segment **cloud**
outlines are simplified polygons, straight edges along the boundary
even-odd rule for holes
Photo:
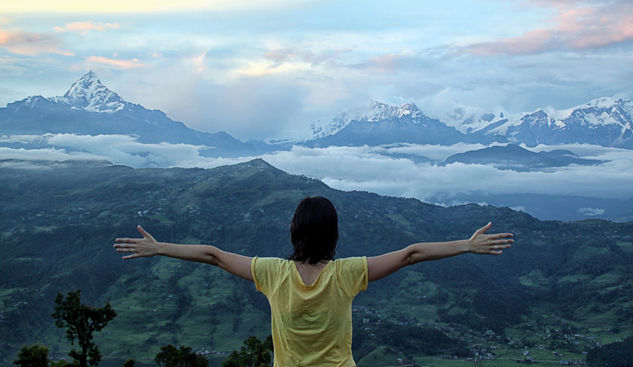
[[[103,31],[107,29],[115,29],[120,28],[119,24],[115,23],[98,23],[86,21],[81,22],[74,22],[68,23],[63,27],[55,26],[54,30],[58,32],[77,32],[81,34],[86,34],[89,30]]]
[[[53,1],[43,0],[24,1],[4,1],[0,3],[0,12],[111,12],[115,13],[126,12],[165,12],[198,10],[221,11],[241,11],[255,8],[260,9],[295,6],[312,2],[308,0],[270,0],[253,2],[249,0],[183,0],[179,1],[165,0],[134,0],[86,1],[80,2],[73,0],[59,0]]]
[[[631,184],[633,180],[633,150],[608,148],[578,144],[555,146],[547,149],[568,149],[587,158],[610,160],[610,162],[596,166],[569,166],[546,172],[519,172],[497,169],[491,166],[457,163],[446,165],[438,165],[430,163],[416,163],[410,159],[390,157],[388,153],[403,153],[430,156],[442,161],[447,155],[479,147],[475,145],[461,144],[452,146],[408,145],[392,147],[347,147],[309,148],[296,146],[290,149],[260,156],[273,165],[291,174],[300,174],[319,179],[334,188],[342,190],[360,190],[401,197],[413,197],[422,200],[429,200],[435,197],[443,197],[450,201],[451,196],[479,192],[495,195],[518,193],[583,196],[587,197],[628,199],[632,197]],[[57,160],[80,159],[96,159],[136,167],[197,167],[208,168],[247,161],[256,157],[222,158],[205,157],[199,153],[206,147],[186,144],[142,144],[133,137],[122,135],[106,135],[90,136],[71,134],[47,134],[43,136],[5,136],[0,138],[0,143],[38,144],[47,148],[27,149],[0,147],[0,156],[4,159],[48,159]],[[600,208],[581,209],[588,215],[600,215]]]
[[[235,68],[230,72],[236,77],[257,77],[285,73],[295,73],[308,72],[311,70],[312,64],[305,62],[283,62],[279,63],[264,59],[262,60],[249,60],[243,63],[246,65]]]
[[[370,147],[333,147],[318,149],[296,147],[291,150],[263,157],[272,164],[290,173],[302,174],[321,179],[326,183],[336,188],[344,190],[365,190],[387,195],[414,197],[423,200],[442,194],[447,197],[453,194],[475,192],[479,191],[493,194],[530,193],[557,195],[572,195],[609,198],[628,198],[632,196],[630,185],[633,180],[633,151],[596,147],[593,156],[603,158],[609,157],[615,161],[598,166],[571,166],[548,172],[519,172],[497,169],[491,166],[458,163],[441,166],[428,163],[416,164],[408,159],[396,159],[388,157]],[[406,149],[415,150],[426,155],[433,149],[457,149],[453,147],[421,146],[408,146]],[[560,146],[551,148],[568,148],[574,152],[573,146]],[[449,153],[445,151],[438,159]]]
[[[463,52],[489,56],[502,54],[511,55],[533,54],[558,50],[583,50],[599,48],[627,41],[633,40],[633,2],[621,0],[611,1],[557,1],[533,0],[529,2],[538,6],[552,8],[556,11],[556,15],[550,20],[551,25],[548,27],[530,30],[518,36],[505,38],[490,42],[479,43],[464,47]]]
[[[116,59],[108,58],[100,56],[90,56],[85,59],[88,64],[96,64],[100,65],[107,66],[118,69],[131,69],[148,67],[149,65],[141,62],[136,58],[125,60],[127,59]]]
[[[393,73],[403,69],[410,69],[420,65],[420,59],[406,54],[401,54],[391,53],[389,54],[379,55],[371,58],[366,63],[362,63],[356,66],[360,68],[365,69],[370,72],[387,73]]]
[[[580,208],[579,207],[578,212],[586,216],[599,216],[604,214],[605,213],[605,209],[597,208]]]
[[[43,135],[26,135],[0,136],[0,144],[7,143],[30,145],[34,144],[47,147],[35,149],[0,147],[0,158],[5,159],[45,160],[61,161],[74,159],[89,160],[105,160],[113,163],[135,167],[202,167],[209,168],[221,165],[234,164],[252,159],[252,157],[246,157],[233,159],[217,158],[210,158],[200,155],[200,151],[209,147],[193,145],[164,143],[154,144],[139,143],[135,137],[124,135],[98,135],[94,136],[73,134],[45,134]]]
[[[16,30],[8,30],[0,28],[0,46],[15,54],[32,56],[43,53],[53,53],[68,56],[74,56],[72,52],[66,51],[59,48],[61,41],[55,37],[41,33],[27,32]]]

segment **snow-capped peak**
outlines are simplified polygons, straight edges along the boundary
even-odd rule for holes
[[[556,109],[552,107],[539,108],[532,112],[521,114],[521,118],[511,119],[506,123],[490,130],[489,133],[506,135],[509,129],[517,129],[524,124],[534,127],[547,127],[564,131],[568,131],[572,126],[596,128],[602,126],[611,126],[622,131],[622,134],[630,134],[633,129],[631,122],[633,115],[633,101],[619,98],[602,97],[590,101],[581,105],[565,109]]]
[[[76,108],[82,109],[93,112],[98,112],[111,113],[116,112],[124,108],[127,102],[115,93],[104,86],[93,71],[89,71],[77,81],[73,83],[68,91],[58,101],[66,103]]]
[[[410,119],[415,123],[425,116],[414,103],[406,103],[401,106],[394,105],[390,105],[377,101],[373,101],[368,105],[343,112],[332,118],[331,122],[325,126],[313,123],[311,126],[312,130],[312,138],[319,138],[334,134],[346,127],[351,121],[372,122],[377,122],[396,119]]]
[[[398,106],[390,105],[376,101],[375,101],[370,104],[369,108],[354,116],[353,120],[374,122],[395,119],[407,118],[415,119],[423,117],[422,113],[414,103],[408,103]]]

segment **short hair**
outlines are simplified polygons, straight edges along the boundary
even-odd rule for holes
[[[291,223],[290,230],[291,240],[293,244],[294,250],[288,259],[304,262],[311,264],[315,264],[322,260],[333,260],[335,253],[338,236],[338,219],[336,210],[332,203],[326,198],[318,196],[319,197],[306,197],[299,204],[296,209]]]

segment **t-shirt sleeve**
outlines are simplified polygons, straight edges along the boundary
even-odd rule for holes
[[[251,264],[251,271],[256,289],[266,295],[268,295],[273,283],[275,275],[279,268],[278,259],[276,258],[265,258],[253,257]]]
[[[367,261],[366,257],[353,257],[351,258],[342,259],[341,262],[339,277],[341,287],[352,297],[353,297],[361,291],[367,290],[368,278]]]

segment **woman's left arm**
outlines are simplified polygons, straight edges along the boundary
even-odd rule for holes
[[[141,226],[137,226],[138,230],[144,238],[117,238],[114,247],[117,252],[132,252],[133,254],[122,257],[125,260],[160,255],[190,261],[205,263],[216,266],[234,275],[247,280],[253,281],[251,270],[251,262],[253,258],[221,250],[215,246],[203,245],[188,245],[158,242],[147,232]]]
[[[510,248],[513,241],[511,233],[484,234],[492,225],[491,221],[487,225],[477,230],[469,239],[444,242],[419,243],[413,244],[403,249],[378,256],[367,258],[368,274],[368,280],[372,281],[380,279],[406,266],[415,264],[422,261],[436,260],[465,253],[474,253],[481,254],[500,255],[504,249]]]

